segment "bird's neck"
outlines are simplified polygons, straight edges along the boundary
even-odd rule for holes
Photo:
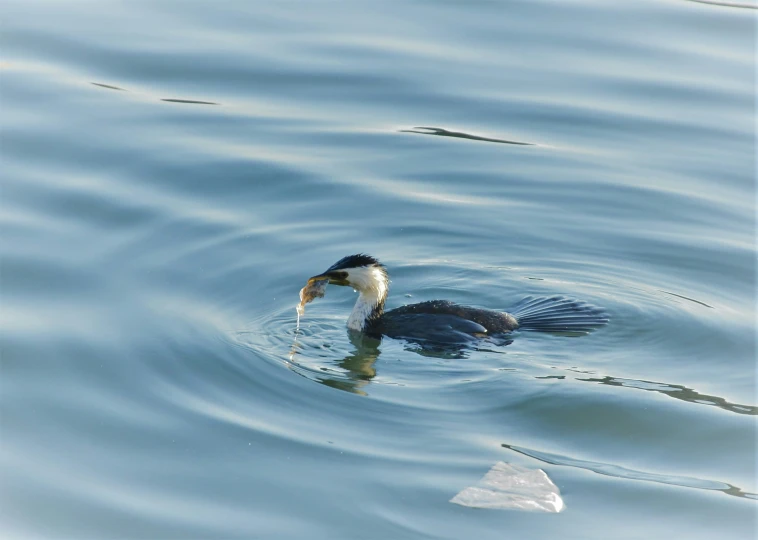
[[[364,331],[367,325],[372,321],[379,318],[384,312],[384,306],[388,290],[388,285],[386,281],[381,281],[370,287],[359,290],[359,296],[350,315],[347,324],[348,328],[358,331]]]

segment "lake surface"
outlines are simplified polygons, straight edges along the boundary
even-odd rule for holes
[[[757,529],[756,472],[756,3],[667,0],[287,2],[4,1],[0,9],[1,274],[0,512],[4,538],[288,538],[335,539],[752,538]],[[296,336],[295,306],[304,280],[357,251],[380,257],[392,273],[389,307],[438,298],[504,311],[528,296],[562,295],[604,307],[609,325],[584,337],[516,332],[511,343],[484,344],[451,354],[433,354],[396,339],[371,346],[349,338],[344,325],[356,295],[349,289],[329,286],[326,297],[309,305]],[[560,490],[567,508],[560,514],[474,509],[448,502],[500,461],[546,472]]]

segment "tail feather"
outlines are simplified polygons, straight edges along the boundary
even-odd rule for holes
[[[517,304],[510,312],[518,321],[520,329],[544,332],[579,335],[586,334],[605,325],[609,320],[605,311],[601,308],[584,302],[560,296],[538,298],[527,297]]]

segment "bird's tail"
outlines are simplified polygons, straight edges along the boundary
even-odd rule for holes
[[[583,335],[603,326],[609,321],[608,316],[602,308],[581,301],[559,296],[551,297],[527,297],[517,304],[510,313],[516,318],[519,324],[519,329],[573,335]]]

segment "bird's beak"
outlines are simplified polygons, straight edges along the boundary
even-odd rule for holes
[[[335,274],[327,273],[322,274],[318,275],[308,278],[308,284],[317,281],[328,280],[329,284],[345,286],[349,283],[345,280],[340,278]]]

